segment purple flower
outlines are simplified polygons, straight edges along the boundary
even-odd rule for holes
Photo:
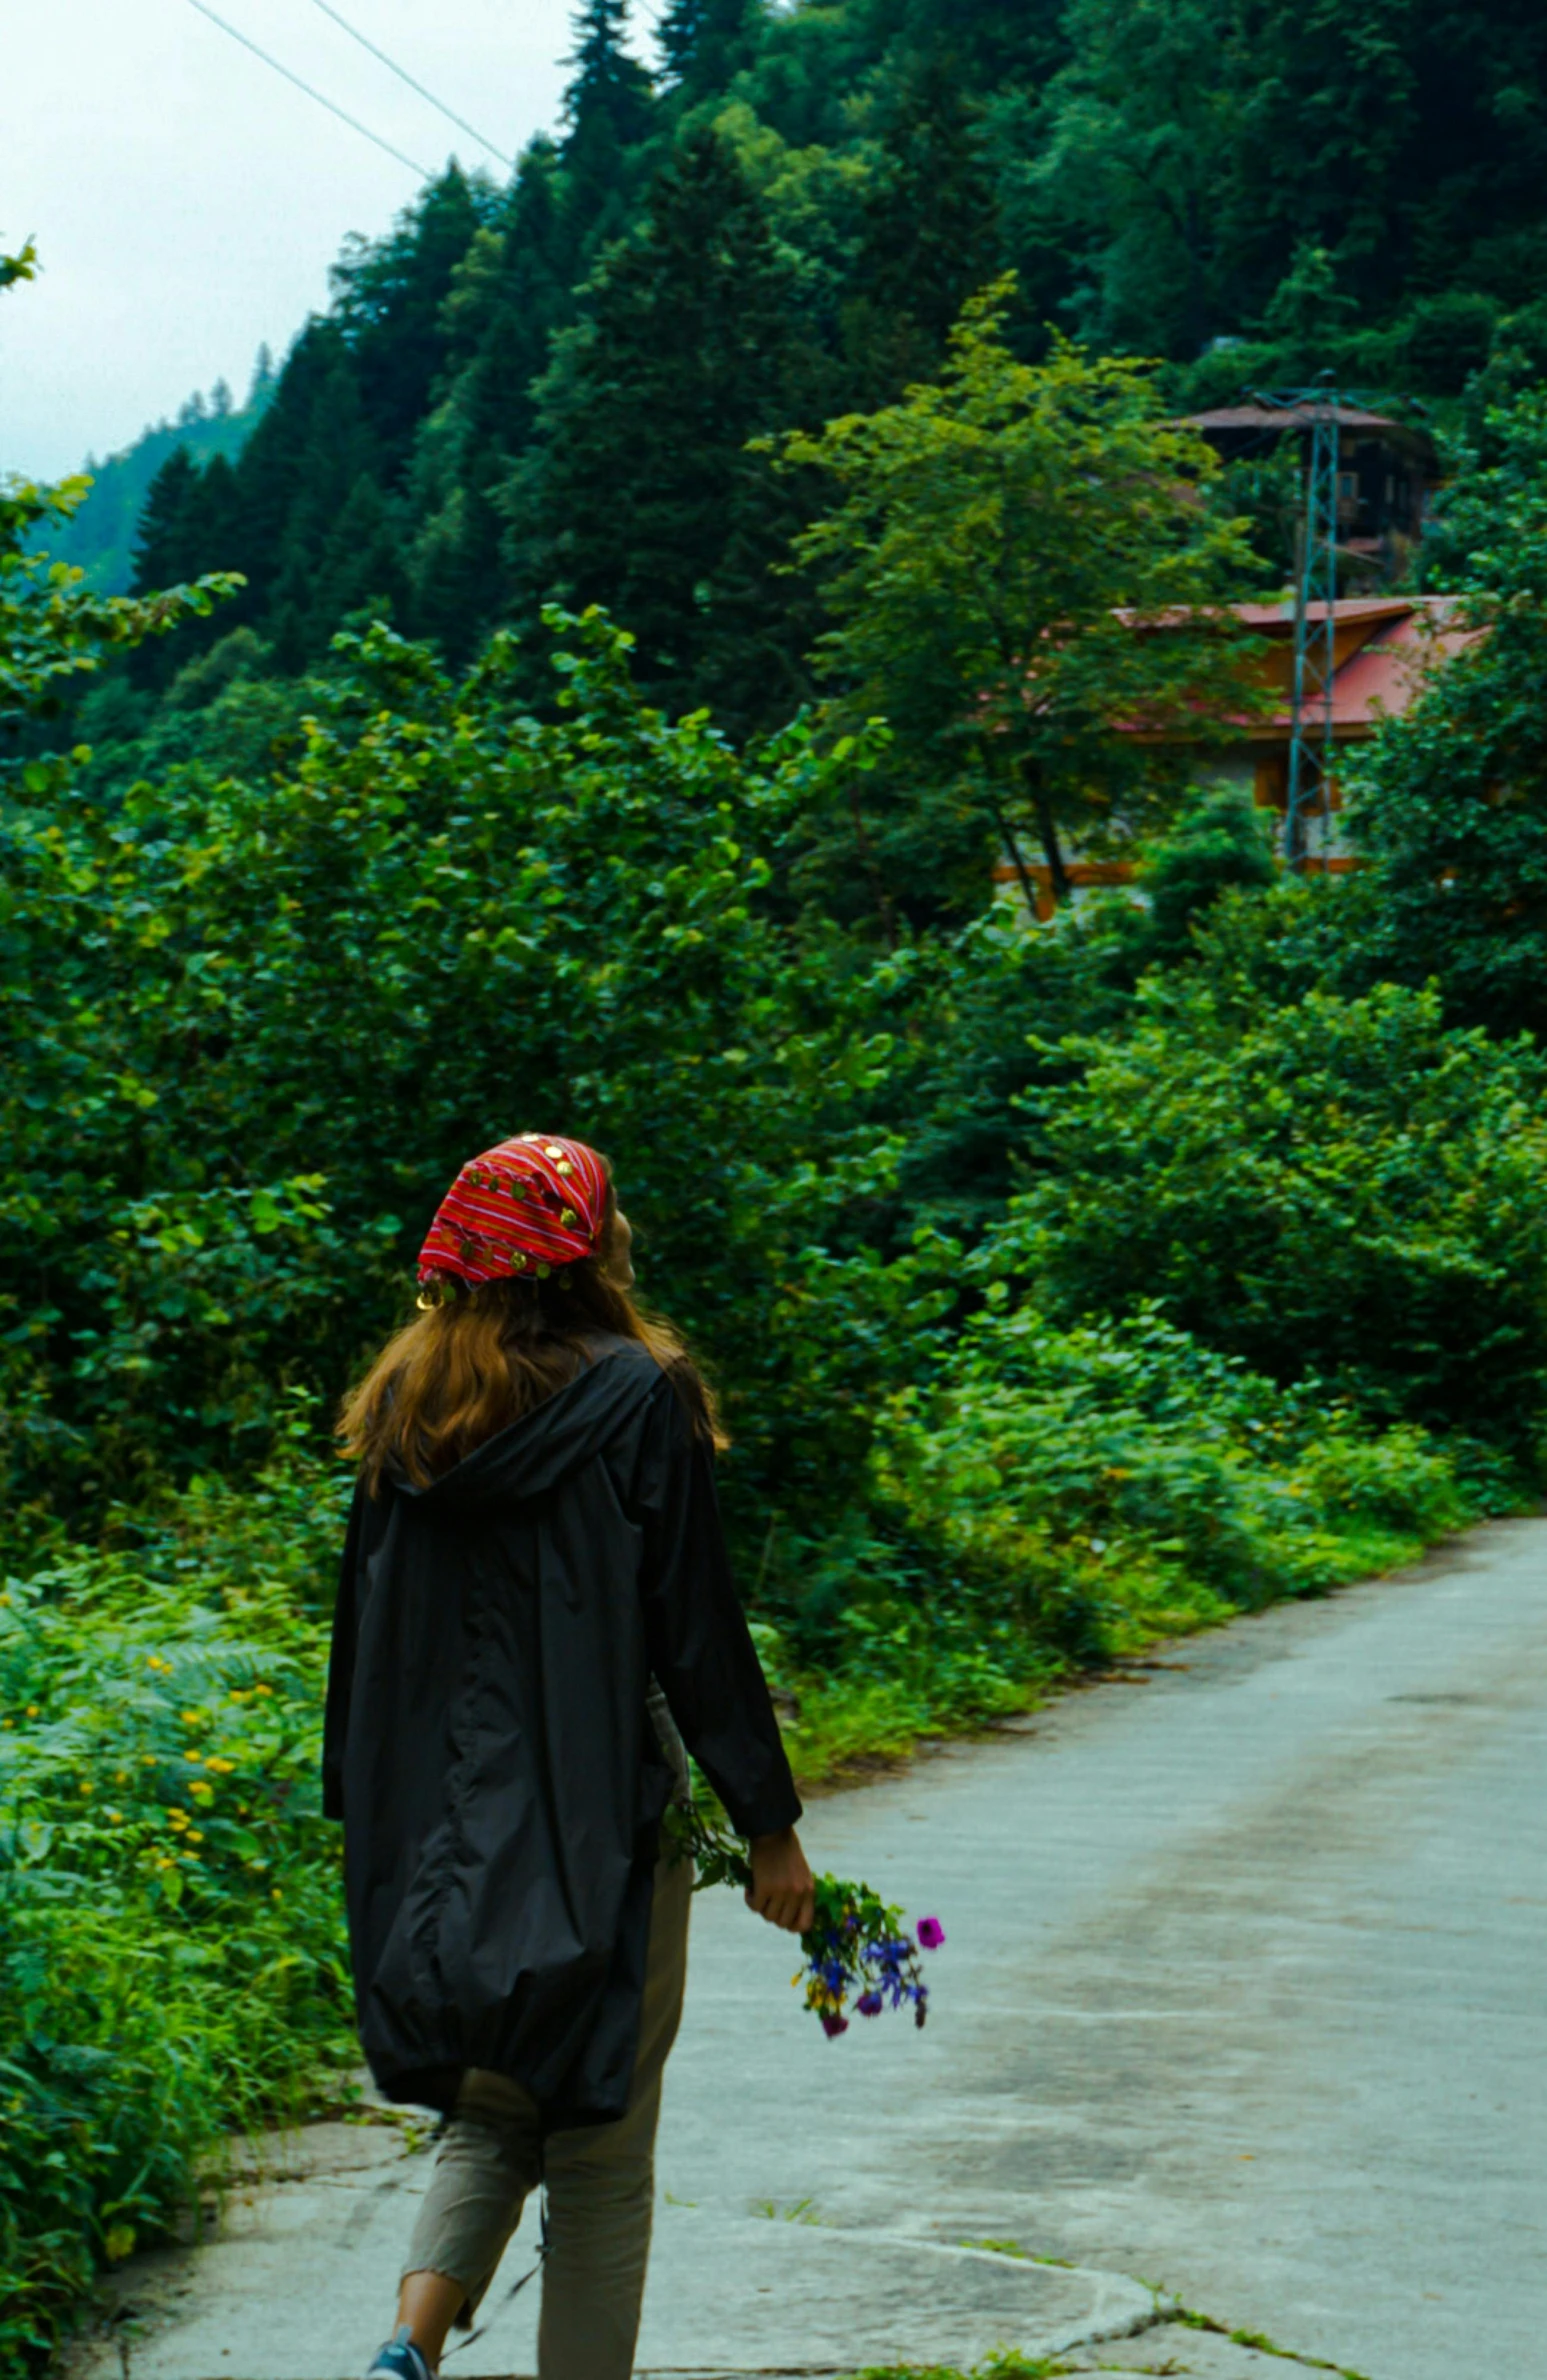
[[[840,2015],[828,2011],[821,2016],[821,2022],[824,2032],[829,2039],[836,2038],[848,2030],[848,2020]]]
[[[944,1930],[938,1918],[931,1916],[920,1920],[916,1929],[919,1943],[925,1950],[933,1950],[943,1945],[946,1938]]]
[[[881,2013],[883,2008],[883,2000],[880,1992],[873,1988],[864,1992],[859,1998],[856,2004],[858,2013],[865,2017],[872,2017]]]

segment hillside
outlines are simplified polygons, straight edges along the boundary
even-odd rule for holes
[[[806,515],[806,491],[746,449],[749,439],[887,401],[938,364],[946,330],[967,294],[1004,271],[1018,279],[1017,344],[1035,354],[1054,325],[1101,349],[1165,358],[1179,404],[1331,371],[1454,414],[1469,387],[1538,373],[1547,354],[1547,17],[1509,5],[1383,0],[1353,40],[1343,11],[1247,0],[903,0],[671,0],[652,75],[624,47],[626,0],[584,0],[560,138],[533,142],[506,189],[448,173],[424,191],[388,237],[341,260],[332,307],[296,340],[262,421],[237,454],[163,465],[148,506],[142,586],[234,566],[250,584],[217,633],[248,626],[288,672],[319,656],[342,621],[368,605],[462,661],[496,622],[530,620],[543,597],[604,604],[639,635],[644,682],[670,707],[708,704],[733,732],[776,723],[808,693],[809,612],[772,570]],[[183,646],[143,665],[151,681],[187,658]]]
[[[150,488],[172,454],[180,452],[201,468],[216,457],[234,463],[271,398],[277,377],[267,347],[260,353],[249,394],[238,408],[223,381],[206,397],[197,393],[182,406],[175,419],[148,426],[130,446],[100,461],[90,457],[83,467],[94,483],[88,499],[54,543],[56,557],[86,570],[86,584],[98,594],[124,593],[133,583],[135,540]]]

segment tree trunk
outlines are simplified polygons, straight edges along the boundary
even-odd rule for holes
[[[988,802],[997,830],[1018,878],[1031,921],[1038,922],[1038,913],[1036,891],[1026,868],[1017,836],[1012,832],[994,795],[989,792]]]
[[[1035,761],[1027,761],[1024,770],[1024,779],[1037,822],[1038,835],[1049,870],[1055,901],[1061,903],[1069,897],[1072,887],[1063,856],[1055,817],[1047,797],[1040,769]]]
[[[1055,899],[1061,902],[1069,896],[1072,886],[1063,858],[1056,823],[1049,809],[1039,803],[1038,818],[1039,836],[1050,871]]]

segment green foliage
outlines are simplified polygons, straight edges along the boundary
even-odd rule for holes
[[[947,51],[905,57],[877,92],[879,152],[865,185],[861,240],[853,261],[844,343],[857,368],[851,405],[897,398],[906,383],[937,371],[949,335],[965,303],[991,277],[999,261],[998,195],[985,149],[983,115],[964,93],[956,61]]]
[[[1540,1456],[1547,1325],[1542,1061],[1517,1032],[1541,1015],[1541,400],[1539,30],[1441,48],[1428,0],[1347,16],[1146,0],[823,0],[789,8],[672,0],[659,87],[626,49],[621,0],[583,11],[564,139],[529,149],[509,192],[445,175],[382,243],[353,245],[238,457],[167,461],[141,526],[138,597],[112,604],[37,550],[79,503],[79,488],[0,495],[0,1001],[11,1064],[0,1088],[0,1441],[14,1578],[0,1608],[0,2348],[37,2363],[101,2267],[172,2225],[223,2128],[339,2101],[350,2047],[335,1847],[313,1799],[322,1620],[345,1483],[315,1451],[331,1401],[402,1309],[424,1220],[467,1150],[549,1119],[614,1156],[652,1288],[721,1376],[734,1435],[725,1501],[764,1660],[808,1779],[1027,1704],[1060,1677],[1280,1595],[1325,1591],[1512,1499]],[[1352,886],[1275,885],[1253,813],[1205,787],[1142,853],[1148,906],[1099,904],[1035,933],[985,896],[990,849],[1165,825],[1184,775],[1127,730],[1243,709],[1210,603],[1268,565],[1283,485],[1223,486],[1153,366],[1084,352],[980,295],[940,361],[956,305],[1006,264],[1053,318],[1184,360],[1219,328],[1255,334],[1192,365],[1192,382],[1361,358],[1448,396],[1472,441],[1424,565],[1487,634],[1376,747],[1355,788],[1369,868]],[[831,737],[797,716],[815,599],[830,607]],[[555,583],[603,614],[530,616]],[[795,535],[807,576],[768,569]]]
[[[1540,196],[1547,38],[1539,21],[1420,0],[1384,0],[1351,24],[1333,0],[1249,7],[1233,0],[1076,0],[1065,21],[1072,54],[1051,91],[1044,141],[1030,167],[1045,230],[1084,266],[1072,274],[1076,318],[1088,334],[1192,358],[1218,333],[1308,334],[1297,373],[1337,358],[1327,350],[1356,308],[1367,324],[1389,323],[1413,288],[1521,303],[1538,287],[1543,230]],[[1408,383],[1436,390],[1455,384],[1455,335],[1440,339],[1436,376]],[[1415,373],[1432,365],[1421,339],[1404,360]]]
[[[755,55],[758,33],[756,0],[670,0],[656,27],[664,81],[682,104],[690,104],[712,94],[724,94]]]
[[[1271,825],[1245,795],[1227,787],[1199,791],[1147,860],[1139,879],[1149,904],[1144,930],[1134,938],[1148,963],[1173,964],[1189,955],[1195,927],[1225,892],[1268,889],[1275,881]]]
[[[0,251],[0,291],[37,277],[38,262],[35,244],[29,240],[20,251],[13,254]]]
[[[97,595],[85,590],[82,571],[52,559],[35,542],[53,524],[68,520],[84,500],[89,483],[79,478],[50,489],[19,481],[0,482],[0,795],[15,789],[25,799],[41,799],[63,782],[67,764],[37,737],[21,749],[24,722],[57,720],[80,681],[100,670],[105,650],[129,648],[165,633],[188,618],[208,615],[216,601],[235,592],[234,579],[214,577],[135,600]]]
[[[555,718],[539,724],[513,698],[514,653],[502,642],[460,683],[382,629],[351,643],[293,758],[250,784],[193,767],[107,803],[82,794],[10,814],[3,833],[10,908],[0,989],[12,1044],[29,1055],[4,1092],[12,1159],[1,1199],[13,1391],[13,1484],[96,1496],[133,1485],[139,1466],[203,1467],[261,1447],[287,1377],[333,1388],[398,1310],[425,1218],[461,1157],[536,1115],[560,1113],[615,1154],[657,1278],[671,1277],[710,1354],[739,1355],[732,1397],[747,1473],[779,1496],[820,1496],[864,1444],[863,1404],[835,1431],[824,1405],[902,1363],[890,1322],[909,1277],[846,1242],[844,1216],[890,1181],[891,1146],[862,1113],[886,1044],[820,986],[821,944],[775,922],[761,896],[776,854],[833,770],[795,731],[756,765],[740,762],[702,719],[670,728],[632,693],[620,640],[598,622],[569,626]]]
[[[736,731],[789,715],[808,638],[801,590],[769,573],[767,487],[731,457],[740,438],[876,409],[934,370],[963,299],[1002,272],[1016,272],[1029,304],[1017,347],[1039,352],[1045,322],[1125,353],[1167,357],[1188,404],[1320,371],[1457,403],[1469,386],[1519,369],[1547,256],[1542,200],[1547,41],[1534,13],[1460,12],[1438,0],[1381,0],[1351,34],[1342,9],[1215,0],[901,0],[672,0],[660,23],[655,77],[629,46],[625,0],[588,0],[578,15],[561,139],[534,142],[503,192],[453,170],[433,181],[385,239],[345,251],[330,311],[302,328],[254,433],[238,437],[235,416],[161,429],[106,471],[70,560],[126,554],[147,467],[176,439],[200,466],[158,486],[159,525],[188,558],[141,586],[236,568],[250,581],[241,616],[294,672],[314,667],[354,608],[388,599],[396,625],[465,663],[493,625],[530,622],[543,597],[604,601],[638,638],[647,680],[669,704],[712,696]],[[669,271],[651,245],[680,142],[712,136],[789,167],[751,246],[745,199],[720,201],[740,264],[725,270],[713,192],[704,192]],[[618,359],[635,397],[632,449],[567,333]],[[561,550],[563,511],[533,505],[532,482],[557,457],[557,483],[578,497],[576,569]],[[616,284],[654,269],[653,354]],[[679,458],[697,444],[715,456],[697,512]],[[735,533],[704,542],[729,477]],[[759,390],[746,360],[762,349],[769,369]]]
[[[773,234],[764,203],[728,144],[710,129],[689,133],[651,184],[645,225],[608,251],[588,288],[582,321],[558,335],[552,367],[538,388],[538,446],[508,494],[514,537],[529,586],[578,606],[601,604],[626,622],[636,637],[644,688],[672,713],[709,706],[734,730],[782,725],[798,708],[805,690],[799,611],[769,635],[768,579],[795,522],[765,458],[747,452],[749,439],[789,418],[801,367],[797,271]]]
[[[878,1460],[883,1492],[916,1540],[938,1542],[987,1612],[1010,1616],[1055,1653],[1123,1652],[1236,1607],[1326,1588],[1390,1564],[1458,1524],[1473,1503],[1445,1449],[1408,1423],[1375,1434],[1350,1406],[1309,1383],[1289,1392],[1177,1328],[1152,1301],[1125,1318],[1061,1327],[1030,1303],[1008,1304],[1001,1281],[986,1311],[965,1329],[931,1393],[909,1392],[899,1399]]]
[[[97,2269],[170,2228],[223,2135],[339,2097],[354,2056],[335,1831],[317,1813],[322,1647],[318,1613],[342,1526],[347,1483],[303,1454],[312,1420],[298,1411],[281,1460],[242,1492],[208,1481],[117,1524],[101,1551],[65,1550],[0,1593],[0,2105],[0,2348],[8,2369],[38,2367]]]
[[[1003,341],[1008,282],[967,304],[940,381],[914,386],[897,406],[831,422],[819,437],[793,432],[782,445],[786,467],[826,472],[837,485],[831,508],[795,541],[834,624],[821,639],[822,664],[849,719],[884,714],[897,740],[897,764],[927,785],[967,777],[1012,859],[1023,831],[1041,844],[1059,890],[1066,888],[1060,834],[1109,819],[1120,788],[1123,818],[1137,824],[1158,786],[1176,781],[1174,760],[1124,730],[1211,718],[1222,726],[1241,709],[1233,619],[1218,608],[1246,554],[1236,529],[1197,500],[1218,466],[1197,435],[1166,419],[1152,372],[1121,360],[1090,357],[1060,340],[1044,365],[1019,364]]]
[[[565,95],[566,134],[564,156],[570,205],[584,227],[585,243],[591,254],[625,228],[631,183],[637,178],[637,153],[651,130],[651,85],[649,73],[628,47],[627,38],[628,0],[583,0],[575,19],[576,45],[568,60],[575,72]]]
[[[1474,453],[1445,500],[1432,574],[1456,591],[1461,623],[1478,633],[1469,650],[1434,671],[1422,697],[1379,741],[1350,780],[1354,833],[1371,865],[1361,892],[1365,934],[1359,958],[1371,973],[1440,984],[1450,1015],[1501,1032],[1547,1029],[1547,719],[1540,699],[1546,664],[1547,401],[1539,392],[1490,417],[1485,450]]]
[[[103,594],[127,593],[133,583],[136,541],[153,484],[174,454],[182,453],[202,467],[222,457],[228,464],[239,455],[274,391],[275,371],[266,346],[260,352],[247,398],[236,406],[225,382],[186,401],[174,418],[147,428],[131,446],[85,466],[91,482],[90,494],[71,520],[50,534],[53,558],[83,569],[90,590]],[[219,526],[219,506],[198,506],[185,480],[181,484],[188,506],[179,527],[198,543],[191,572],[179,566],[147,581],[155,586],[172,583],[204,567],[213,527]],[[216,492],[229,483],[223,474],[210,474]]]
[[[1030,164],[1029,177],[1040,218],[1058,244],[1083,250],[1088,270],[1078,300],[1082,329],[1104,341],[1195,356],[1213,331],[1237,326],[1218,200],[1239,142],[1239,114],[1250,83],[1239,48],[1245,34],[1227,0],[1076,0],[1065,18],[1073,54],[1056,81],[1045,142]]]
[[[1528,1047],[1445,1030],[1438,996],[1387,984],[1356,1001],[1317,991],[1281,1010],[1242,982],[1184,970],[1141,986],[1139,1017],[1121,1041],[1084,1045],[1084,1071],[1044,1126],[1054,1171],[1018,1201],[986,1260],[993,1270],[1034,1277],[1059,1314],[1130,1310],[1158,1296],[1181,1326],[1285,1382],[1316,1374],[1376,1411],[1491,1435],[1529,1452],[1543,1419],[1547,1220],[1540,1189],[1547,1155],[1543,1061]]]

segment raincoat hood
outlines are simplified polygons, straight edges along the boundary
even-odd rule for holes
[[[438,1516],[471,1516],[518,1506],[551,1494],[570,1476],[593,1460],[662,1377],[653,1361],[636,1342],[599,1337],[590,1343],[590,1363],[542,1404],[483,1443],[428,1486],[418,1487],[398,1475],[393,1482],[397,1492]]]

